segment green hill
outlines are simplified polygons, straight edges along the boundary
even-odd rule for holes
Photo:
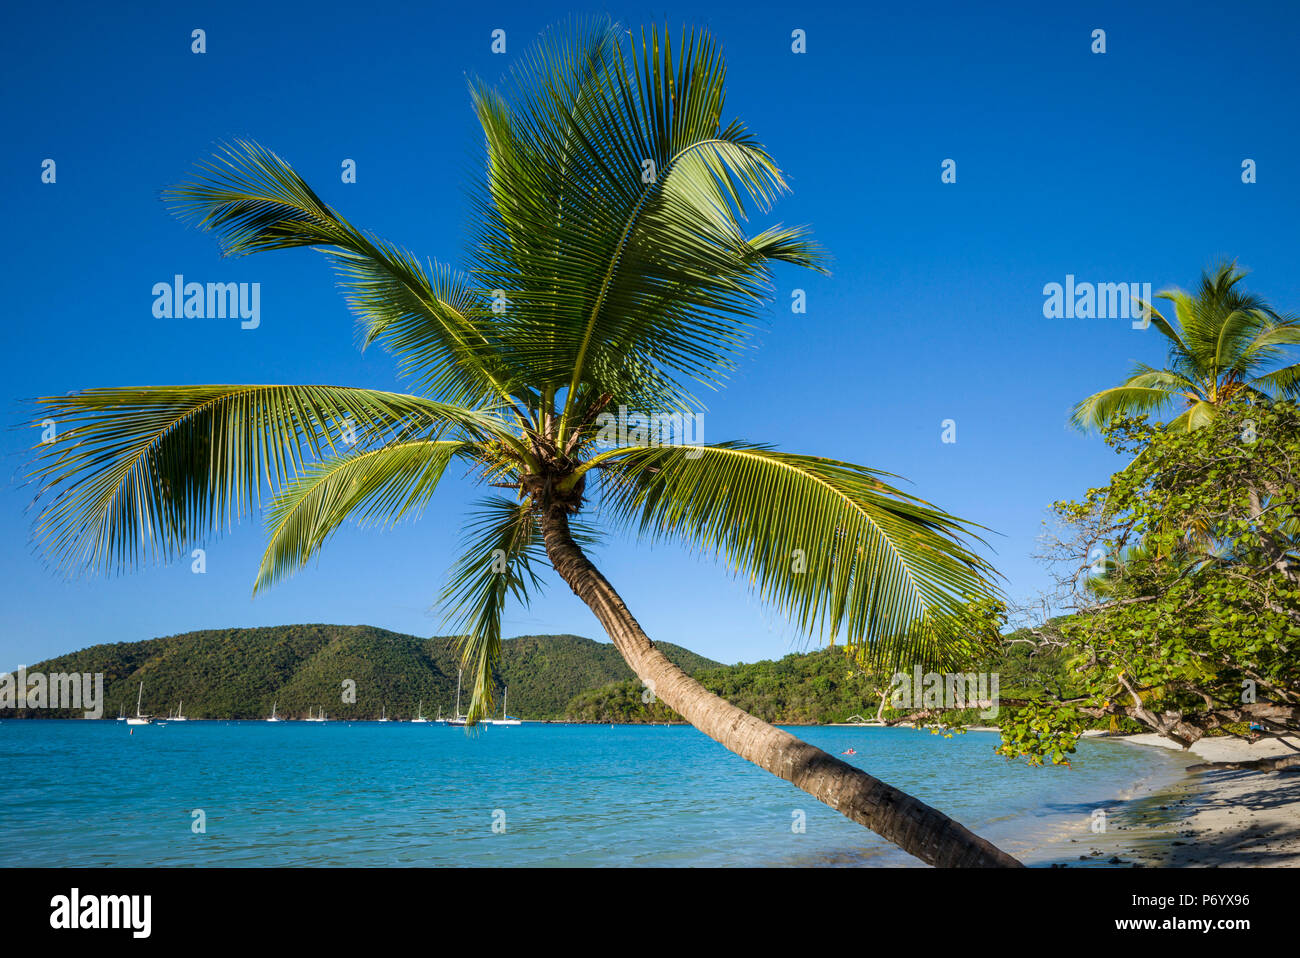
[[[873,719],[880,700],[875,678],[852,664],[841,647],[828,647],[805,653],[792,653],[780,659],[706,668],[692,674],[708,689],[765,721],[783,724],[820,724],[844,721],[855,714]],[[564,713],[571,721],[628,723],[682,721],[678,715],[659,702],[643,703],[641,684],[635,681],[616,681],[598,688],[585,690],[569,701]]]
[[[533,703],[538,716],[564,718],[567,704],[578,693],[617,681],[630,681],[642,688],[613,645],[570,635],[522,636],[505,643],[501,675],[510,688],[510,712],[516,714],[516,695],[520,704],[518,713],[527,717],[533,714],[521,703]],[[689,674],[720,665],[714,661],[670,643],[655,643],[670,659]]]
[[[412,718],[422,699],[425,716],[454,712],[458,665],[451,637],[420,638],[367,626],[293,625],[285,626],[201,631],[138,642],[98,645],[29,666],[29,673],[104,673],[105,715],[133,714],[139,682],[144,681],[144,712],[165,715],[183,699],[185,715],[195,718],[263,719],[275,701],[282,716],[293,719],[323,707],[328,716],[339,719],[378,718],[383,707],[391,718]],[[510,714],[531,719],[563,718],[568,701],[582,691],[633,678],[614,646],[571,635],[520,637],[504,641],[497,686],[509,685]],[[659,647],[679,666],[691,673],[719,664],[678,646],[662,642]],[[0,717],[72,717],[81,713],[46,709],[0,710]],[[356,682],[356,704],[342,702],[343,680]]]
[[[779,659],[704,668],[692,674],[704,687],[764,721],[781,725],[824,724],[876,718],[882,691],[889,686],[889,674],[864,671],[847,656],[843,647],[823,647],[807,653],[793,653]],[[1007,700],[1033,698],[1046,688],[1060,693],[1069,689],[1072,673],[1066,651],[1043,653],[1026,645],[1008,643],[981,662],[972,664],[971,670],[1000,675],[1000,697]],[[604,723],[658,723],[683,720],[661,702],[642,702],[642,686],[636,680],[620,680],[576,694],[565,707],[565,717],[572,721]],[[945,714],[946,721],[997,725],[997,720],[980,714],[977,708]],[[896,718],[910,710],[886,709],[886,718]]]

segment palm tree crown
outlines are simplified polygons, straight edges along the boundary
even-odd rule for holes
[[[1300,363],[1289,361],[1288,347],[1300,344],[1300,319],[1278,315],[1266,302],[1238,287],[1247,272],[1225,262],[1204,274],[1195,296],[1174,288],[1158,295],[1174,304],[1174,321],[1170,322],[1149,304],[1142,304],[1152,316],[1152,323],[1169,341],[1169,358],[1165,370],[1136,363],[1133,373],[1120,385],[1097,393],[1080,402],[1073,411],[1073,423],[1080,428],[1101,427],[1118,415],[1159,412],[1182,407],[1179,413],[1168,425],[1169,429],[1187,431],[1202,427],[1235,397],[1266,403],[1282,397],[1300,398]]]

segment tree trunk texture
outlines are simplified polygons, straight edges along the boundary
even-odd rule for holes
[[[544,540],[551,563],[577,596],[590,607],[633,672],[646,684],[652,694],[688,720],[692,725],[733,752],[785,780],[854,821],[860,823],[927,864],[939,867],[1021,867],[1021,863],[934,808],[809,744],[766,723],[712,693],[674,664],[650,641],[615,590],[589,560],[571,536],[565,507],[558,503],[544,510],[542,521]]]

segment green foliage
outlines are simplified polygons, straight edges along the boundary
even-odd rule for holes
[[[1072,705],[1092,716],[1122,716],[1186,744],[1212,731],[1246,734],[1251,723],[1278,734],[1300,730],[1300,518],[1300,411],[1294,403],[1251,404],[1238,400],[1201,428],[1191,432],[1150,426],[1141,418],[1116,418],[1106,429],[1107,440],[1119,450],[1136,452],[1136,458],[1104,488],[1090,490],[1083,501],[1057,503],[1057,514],[1080,530],[1084,554],[1065,558],[1084,569],[1095,546],[1107,559],[1084,577],[1083,589],[1094,601],[1077,615],[1049,624],[1040,631],[1069,651],[1076,678]],[[1076,728],[1073,709],[1047,709],[1018,719],[1006,744],[1010,752],[1057,760]]]
[[[838,646],[802,653],[792,653],[780,659],[713,667],[697,672],[694,677],[709,690],[768,723],[788,725],[842,723],[854,718],[874,720],[893,673],[889,668],[865,668],[859,653]],[[1002,696],[1024,699],[1046,687],[1061,687],[1067,680],[1068,669],[1063,656],[1032,656],[1023,645],[1008,644],[984,650],[970,669],[1000,674]],[[681,721],[680,717],[658,702],[645,703],[645,689],[635,681],[614,683],[578,694],[567,704],[566,715],[572,721],[635,723]],[[997,724],[998,720],[980,716],[980,709],[946,710],[924,720],[953,728],[978,724]],[[912,711],[886,707],[882,717],[887,721],[903,720]]]
[[[700,673],[697,677],[706,688],[765,721],[795,724],[807,724],[845,721],[850,716],[870,708],[878,698],[876,678],[856,664],[852,655],[844,649],[832,647],[805,654],[792,654],[779,659],[720,668]]]
[[[1001,723],[1002,744],[997,748],[997,752],[1009,758],[1027,756],[1030,765],[1041,766],[1046,760],[1052,764],[1069,764],[1068,756],[1076,751],[1077,740],[1088,723],[1076,709],[1061,706],[1054,703],[1033,702],[1011,710],[1009,717]]]
[[[649,697],[648,692],[639,681],[628,680],[606,684],[597,689],[587,690],[573,697],[564,709],[566,721],[602,724],[657,724],[680,723],[684,721],[681,716],[660,701]]]

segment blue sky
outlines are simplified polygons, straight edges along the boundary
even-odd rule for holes
[[[1119,463],[1100,441],[1067,427],[1071,404],[1122,376],[1133,359],[1159,364],[1165,355],[1154,330],[1134,331],[1124,319],[1044,319],[1043,284],[1065,280],[1192,286],[1202,268],[1227,255],[1253,270],[1248,284],[1287,312],[1299,309],[1300,136],[1294,44],[1300,13],[1296,4],[1169,4],[879,5],[767,4],[750,1],[658,7],[502,3],[440,10],[429,4],[196,4],[147,10],[52,4],[6,11],[0,46],[4,85],[5,349],[0,351],[7,483],[0,498],[0,668],[92,644],[211,628],[299,622],[365,623],[428,636],[440,625],[429,609],[456,547],[461,509],[477,495],[464,483],[447,486],[423,520],[384,534],[345,530],[309,570],[254,600],[250,591],[263,541],[256,521],[207,544],[207,574],[192,575],[188,562],[114,578],[68,581],[50,572],[30,544],[28,399],[90,386],[222,382],[323,382],[401,389],[387,354],[357,351],[355,327],[322,256],[303,250],[222,261],[214,241],[172,220],[157,198],[220,140],[248,136],[280,153],[350,220],[424,256],[456,262],[470,214],[464,191],[479,145],[465,78],[498,79],[541,29],[576,12],[606,11],[626,25],[699,24],[722,40],[729,66],[728,114],[742,117],[787,171],[792,190],[772,218],[810,225],[834,259],[830,278],[780,271],[769,326],[726,390],[709,399],[705,439],[743,438],[862,463],[908,477],[916,494],[995,530],[993,559],[1013,596],[1029,596],[1047,580],[1031,556],[1049,504],[1101,483]],[[672,550],[615,539],[598,552],[601,565],[650,635],[728,662],[778,656],[808,643],[772,619],[723,568]],[[242,331],[237,321],[154,319],[151,288],[179,273],[194,281],[261,283],[261,327]],[[595,618],[556,579],[540,602],[508,615],[505,634],[571,632],[601,638]],[[807,290],[807,314],[790,314],[791,288]],[[207,31],[207,54],[190,53],[192,29]],[[507,54],[490,53],[490,33],[506,30]],[[357,183],[340,182],[342,159],[357,161]],[[807,31],[807,54],[790,52],[793,29]],[[1244,158],[1257,161],[1258,183],[1240,182]],[[940,183],[940,164],[955,159],[957,183]],[[56,160],[57,182],[41,183],[43,159]],[[941,442],[942,420],[956,420],[957,442]],[[1095,28],[1106,30],[1106,53],[1090,52]]]

